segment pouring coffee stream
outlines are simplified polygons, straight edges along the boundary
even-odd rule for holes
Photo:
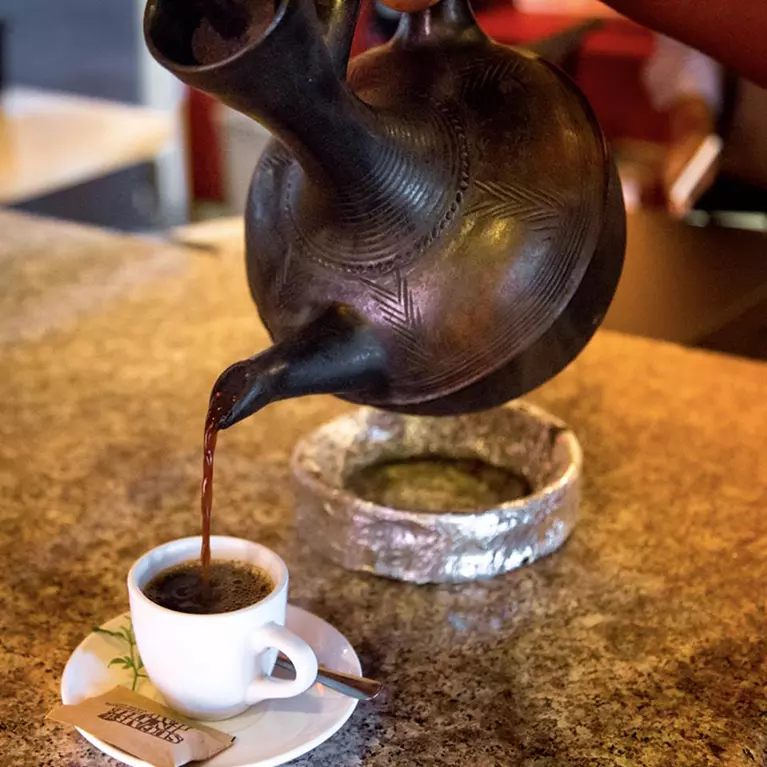
[[[205,422],[203,456],[203,476],[201,489],[202,541],[201,561],[205,573],[210,561],[210,528],[212,511],[214,455],[219,430],[228,428],[272,402],[290,397],[311,394],[333,393],[339,389],[346,389],[357,379],[362,389],[385,385],[386,360],[382,348],[366,324],[342,306],[332,305],[299,335],[261,354],[234,364],[221,374],[213,387]]]
[[[413,414],[452,415],[490,408],[524,394],[557,374],[584,348],[602,320],[616,288],[625,250],[625,212],[614,162],[591,108],[574,83],[560,69],[533,52],[495,44],[478,26],[467,0],[442,0],[427,10],[403,15],[395,38],[348,63],[359,0],[251,0],[148,0],[144,33],[153,56],[180,79],[264,124],[275,136],[256,167],[246,213],[246,264],[250,289],[275,346],[226,370],[215,385],[206,431],[211,473],[214,431],[230,427],[272,401],[315,393],[334,394],[349,401]],[[560,37],[554,45],[537,46],[563,62],[572,49],[569,39]],[[249,14],[229,28],[220,20],[224,11]]]

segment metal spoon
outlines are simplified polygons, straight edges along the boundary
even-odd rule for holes
[[[371,700],[377,697],[383,688],[383,684],[375,680],[329,669],[319,665],[316,681],[328,688],[348,696],[361,700]],[[277,667],[284,670],[294,672],[293,664],[286,656],[279,654],[276,663]]]

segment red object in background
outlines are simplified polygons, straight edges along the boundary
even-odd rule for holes
[[[373,28],[371,22],[374,5],[373,0],[361,0],[359,15],[351,48],[350,57],[353,58],[368,49],[376,45],[381,43],[381,41],[372,36],[372,30]]]
[[[576,79],[592,105],[609,139],[633,139],[664,142],[668,134],[667,119],[652,107],[642,81],[642,72],[654,48],[654,33],[624,18],[606,18],[601,29],[589,34],[578,60]],[[566,30],[583,22],[585,18],[566,15],[530,14],[520,12],[507,0],[499,0],[496,5],[477,11],[478,21],[486,33],[501,43],[521,47]],[[352,50],[355,55],[383,42],[369,21],[373,12],[373,0],[364,0]]]
[[[224,195],[221,143],[219,127],[215,119],[217,101],[203,92],[189,88],[186,105],[188,129],[187,133],[188,153],[190,168],[192,200],[223,201]]]
[[[579,56],[575,79],[591,103],[608,139],[632,139],[663,142],[668,136],[667,118],[653,108],[642,81],[642,72],[654,49],[654,33],[624,18],[603,19],[603,27],[589,34]],[[581,23],[584,19],[563,15],[523,14],[505,2],[478,14],[478,20],[486,33],[501,43],[522,46],[566,30]]]

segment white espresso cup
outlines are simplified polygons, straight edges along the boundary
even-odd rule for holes
[[[193,537],[171,541],[146,553],[134,563],[127,577],[131,616],[138,649],[150,679],[172,708],[194,719],[219,720],[235,716],[254,704],[267,699],[286,698],[301,694],[315,682],[318,662],[310,645],[285,628],[289,570],[276,553],[261,545],[233,537],[211,536],[211,557],[217,560],[232,560],[258,566],[269,574],[276,586],[263,600],[236,611],[212,614],[188,614],[167,609],[151,601],[142,591],[155,575],[178,564],[200,559],[201,537]],[[294,681],[270,677],[279,650],[289,657],[297,671]]]

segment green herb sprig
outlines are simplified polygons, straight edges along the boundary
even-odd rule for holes
[[[128,625],[120,627],[117,631],[112,631],[97,627],[92,629],[93,632],[112,637],[128,644],[129,655],[117,656],[111,659],[108,666],[120,666],[132,672],[132,679],[131,690],[135,691],[139,678],[148,678],[146,673],[142,673],[144,666],[137,649],[135,637],[131,621],[128,618]]]

